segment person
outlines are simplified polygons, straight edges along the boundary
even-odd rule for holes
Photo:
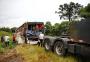
[[[4,41],[5,43],[4,35],[2,35],[1,37],[1,41],[3,48],[4,46]]]
[[[24,30],[23,35],[25,40],[25,44],[27,44],[27,38],[26,31],[27,33],[27,28],[23,28]]]
[[[16,40],[16,34],[14,32],[13,37],[13,43],[16,44],[17,43]]]
[[[10,38],[7,34],[5,37],[5,42],[6,48],[9,44],[9,38]]]
[[[1,39],[2,44],[5,40],[4,41],[4,36],[2,34]]]
[[[21,37],[21,32],[18,32],[16,35],[16,39],[15,39],[17,42],[17,44],[21,44],[24,43],[22,38]]]
[[[39,42],[40,40],[39,46],[43,47],[41,46],[43,46],[44,34],[41,32],[40,31],[39,38]]]

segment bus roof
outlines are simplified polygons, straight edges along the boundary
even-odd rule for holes
[[[42,22],[27,22],[27,24],[45,24]]]
[[[42,22],[27,22],[23,24],[18,28],[16,29],[16,33],[20,28],[25,27],[27,27],[25,26],[32,24],[30,25],[35,24],[45,24]]]

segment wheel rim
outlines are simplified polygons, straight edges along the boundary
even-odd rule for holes
[[[63,49],[63,44],[62,43],[58,43],[55,50],[57,51],[55,52],[59,55],[62,55]]]
[[[49,49],[50,48],[48,43],[46,41],[45,46],[45,47],[48,51]]]

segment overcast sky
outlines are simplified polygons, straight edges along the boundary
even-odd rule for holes
[[[27,22],[32,21],[30,22],[34,21],[38,22],[38,21],[43,22],[50,21],[53,25],[55,23],[59,23],[63,20],[60,20],[58,14],[55,14],[55,11],[57,11],[60,4],[68,3],[72,1],[72,2],[79,3],[85,6],[89,3],[90,3],[90,0],[0,0],[0,27],[4,26],[7,27],[14,27],[14,26],[18,27],[24,23],[25,22]]]

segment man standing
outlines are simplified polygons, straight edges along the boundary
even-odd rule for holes
[[[26,32],[27,28],[23,28],[24,30],[23,35],[25,40],[25,44],[27,44],[27,36],[26,34],[27,30]]]
[[[13,37],[13,44],[16,45],[17,44],[16,37],[16,33],[14,33],[12,39]]]
[[[5,42],[6,48],[9,44],[9,38],[10,38],[7,34],[5,37]]]
[[[5,45],[4,41],[5,42],[4,36],[3,34],[1,37],[1,41],[3,48]]]
[[[1,39],[2,44],[4,41],[4,36],[2,34]]]
[[[41,48],[43,45],[44,35],[41,31],[39,36],[40,44]]]

